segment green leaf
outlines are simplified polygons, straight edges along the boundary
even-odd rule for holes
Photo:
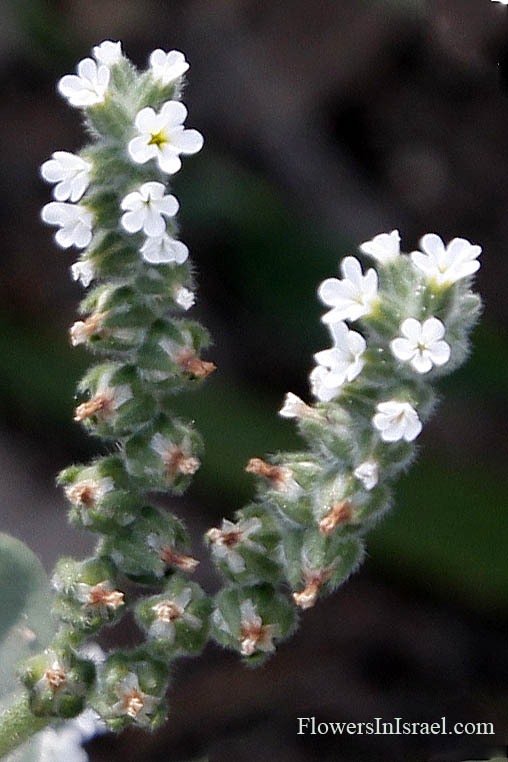
[[[2,614],[0,621],[0,699],[18,688],[18,682],[16,676],[16,667],[19,662],[47,646],[56,629],[49,613],[51,606],[51,593],[47,576],[39,559],[20,541],[8,535],[0,533],[0,610]]]

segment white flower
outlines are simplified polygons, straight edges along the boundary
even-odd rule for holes
[[[200,460],[196,457],[192,456],[192,445],[188,437],[185,437],[179,445],[174,444],[168,437],[166,437],[159,432],[152,437],[150,444],[151,449],[155,451],[162,461],[164,468],[168,474],[173,476],[177,474],[192,475],[200,468]]]
[[[174,239],[165,232],[160,236],[147,237],[140,251],[144,259],[151,264],[167,264],[171,263],[182,264],[187,260],[189,253],[187,246],[182,242]]]
[[[314,357],[319,366],[311,374],[311,381],[313,392],[320,401],[329,401],[336,396],[340,388],[344,383],[353,381],[360,373],[365,363],[362,356],[366,348],[366,341],[360,334],[349,329],[343,321],[329,325],[335,343],[333,348],[316,353]]]
[[[190,290],[185,287],[181,286],[176,289],[173,294],[174,301],[181,307],[186,311],[188,310],[195,304],[196,298],[195,294]]]
[[[187,116],[187,109],[180,101],[168,101],[162,107],[158,115],[150,106],[143,109],[136,115],[135,126],[139,134],[131,140],[128,145],[129,154],[134,162],[142,164],[153,158],[157,159],[160,169],[170,174],[176,173],[181,167],[180,154],[193,154],[199,151],[203,145],[203,137],[198,131],[184,129],[183,124]]]
[[[98,63],[109,67],[120,61],[122,57],[122,47],[120,41],[115,42],[107,40],[96,46],[93,47],[93,54]]]
[[[272,652],[276,649],[272,639],[277,636],[279,629],[278,625],[263,625],[261,617],[256,612],[255,606],[251,600],[247,599],[241,603],[240,607],[241,615],[241,653],[245,656],[251,656],[255,651]]]
[[[80,422],[94,415],[98,415],[102,418],[107,419],[113,416],[120,407],[133,397],[132,388],[127,384],[114,386],[110,386],[110,381],[114,371],[110,371],[102,374],[95,393],[88,401],[81,404],[76,408],[75,413],[74,420]]]
[[[398,258],[400,254],[400,236],[398,230],[394,230],[390,233],[382,233],[375,236],[372,240],[365,242],[359,246],[361,252],[370,256],[382,264],[385,264]]]
[[[259,518],[253,517],[253,518],[240,520],[237,524],[226,519],[223,519],[221,529],[215,528],[208,530],[206,536],[212,544],[212,554],[219,560],[225,560],[230,569],[233,573],[239,573],[245,570],[245,562],[242,556],[236,549],[239,545],[243,545],[248,548],[263,553],[265,549],[260,544],[253,542],[250,538],[251,535],[257,532],[262,528],[262,524]]]
[[[504,5],[508,5],[508,0],[491,0],[494,2],[499,2]]]
[[[189,69],[189,65],[185,58],[184,54],[176,50],[171,51],[167,53],[161,49],[155,49],[152,53],[149,60],[152,71],[153,77],[164,86],[165,86],[182,76]]]
[[[200,619],[185,610],[192,598],[192,592],[191,588],[186,588],[172,599],[168,599],[160,601],[151,608],[155,614],[155,618],[149,629],[149,635],[155,638],[163,638],[172,643],[175,637],[175,622],[179,620],[186,623],[193,629],[199,629],[202,623]]]
[[[379,467],[377,462],[372,460],[365,461],[355,468],[353,474],[363,485],[366,490],[369,491],[373,489],[377,485],[379,476]]]
[[[79,260],[71,266],[71,272],[73,280],[80,282],[85,288],[89,286],[91,282],[95,277],[95,270],[90,260]]]
[[[66,248],[73,246],[80,248],[86,248],[90,242],[92,237],[92,229],[94,221],[94,217],[93,213],[82,206],[64,202],[50,202],[43,207],[41,216],[44,222],[51,225],[58,225],[60,228],[55,235],[55,239],[59,246]]]
[[[165,194],[165,186],[158,182],[147,182],[140,186],[139,189],[126,195],[121,202],[121,209],[125,211],[120,222],[127,232],[134,233],[142,230],[148,236],[162,236],[166,229],[166,222],[163,216],[170,217],[175,216],[179,208],[179,203],[173,195]]]
[[[140,724],[146,724],[148,720],[148,715],[152,713],[156,708],[158,704],[158,699],[141,691],[137,675],[130,671],[118,684],[115,688],[115,692],[120,700],[111,707],[113,714],[120,715],[124,714],[135,720]]]
[[[349,329],[344,322],[331,324],[330,330],[334,339],[334,347],[317,353],[313,356],[319,364],[323,365],[329,369],[332,375],[336,376],[336,386],[348,381],[353,381],[360,373],[364,365],[363,354],[366,348],[366,342],[362,335]]]
[[[378,278],[375,269],[369,269],[364,277],[360,261],[353,257],[346,257],[342,263],[341,268],[344,278],[340,280],[333,278],[326,279],[319,287],[318,294],[323,303],[333,308],[322,317],[324,323],[333,323],[348,319],[353,321],[370,313],[377,295]]]
[[[83,478],[65,487],[64,491],[67,498],[78,509],[84,525],[88,525],[92,523],[87,511],[93,507],[109,492],[113,491],[115,487],[113,479],[109,477],[102,478]]]
[[[394,442],[403,439],[407,442],[413,441],[420,433],[422,429],[422,424],[415,409],[408,403],[395,400],[390,400],[378,404],[376,409],[377,411],[373,418],[373,424],[376,429],[381,432],[381,438],[387,442]]]
[[[420,246],[424,253],[417,251],[411,253],[411,258],[415,266],[429,278],[434,280],[440,285],[448,285],[476,272],[480,267],[480,263],[477,259],[482,250],[480,246],[471,244],[467,239],[455,238],[445,247],[444,242],[437,234],[425,234],[420,241]]]
[[[66,75],[60,79],[57,86],[60,93],[69,100],[70,105],[81,107],[91,106],[100,103],[104,102],[110,78],[110,71],[108,67],[102,64],[98,65],[92,58],[86,58],[79,62],[77,69],[78,75]]]
[[[423,374],[429,372],[434,365],[443,365],[449,360],[451,351],[448,343],[442,340],[445,334],[445,326],[438,318],[430,317],[423,324],[413,318],[405,319],[399,328],[405,338],[398,337],[390,343],[391,349],[396,358],[404,362],[409,362],[418,373]]]
[[[54,197],[59,201],[68,201],[75,202],[80,199],[88,187],[90,178],[90,172],[93,166],[91,162],[86,161],[77,155],[64,151],[57,151],[52,154],[52,158],[45,162],[41,167],[41,174],[44,180],[51,183],[56,183],[53,193]]]

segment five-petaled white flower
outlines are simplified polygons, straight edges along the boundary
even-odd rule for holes
[[[82,206],[64,202],[50,202],[43,207],[41,215],[44,222],[51,225],[57,225],[61,228],[56,232],[55,237],[57,244],[63,248],[74,246],[78,248],[86,248],[90,242],[92,237],[92,230],[94,222],[94,216],[92,212]]]
[[[431,317],[421,323],[412,317],[404,320],[400,327],[400,332],[404,335],[393,340],[390,344],[391,349],[396,358],[404,362],[409,362],[416,371],[421,374],[429,372],[434,365],[443,365],[449,360],[451,351],[448,343],[442,340],[446,330],[441,320]]]
[[[381,434],[381,438],[387,442],[394,442],[403,439],[407,442],[413,441],[420,433],[422,429],[422,424],[415,409],[407,402],[403,402],[395,400],[390,400],[378,404],[376,409],[377,411],[373,418],[373,425]]]
[[[173,238],[166,232],[159,236],[153,236],[147,237],[140,251],[144,260],[152,264],[171,264],[169,263],[182,264],[187,260],[189,253],[188,247],[184,243]]]
[[[170,217],[175,216],[179,208],[179,204],[176,198],[170,194],[165,194],[165,186],[158,182],[146,182],[136,190],[126,195],[121,202],[121,208],[124,212],[120,222],[127,232],[134,233],[142,230],[148,236],[162,236],[166,229],[166,222],[163,216]]]
[[[462,238],[455,238],[446,246],[438,235],[431,233],[423,236],[420,241],[420,246],[423,251],[415,251],[411,253],[411,258],[415,266],[425,274],[428,278],[436,281],[438,285],[449,285],[476,272],[481,267],[478,258],[482,250],[479,245],[474,245]]]
[[[322,317],[323,322],[332,324],[344,320],[355,320],[370,313],[377,296],[378,277],[375,269],[369,269],[364,276],[360,262],[354,257],[347,257],[343,260],[341,268],[344,279],[328,278],[319,286],[318,295],[325,305],[333,308]]]
[[[383,265],[398,258],[400,254],[400,235],[398,230],[394,230],[389,233],[382,233],[377,235],[371,240],[363,243],[359,246],[359,250],[363,253],[368,255],[375,259]]]
[[[272,652],[276,649],[272,639],[278,635],[279,629],[279,625],[263,625],[261,617],[257,614],[255,605],[250,598],[241,603],[240,607],[241,617],[241,631],[240,635],[241,643],[241,654],[248,657],[257,651]]]
[[[167,53],[161,49],[156,49],[151,53],[149,61],[152,71],[152,76],[164,86],[165,86],[182,76],[189,68],[189,63],[187,62],[183,53],[177,50],[173,50]]]
[[[120,61],[122,57],[122,47],[120,41],[114,42],[109,40],[105,40],[100,44],[93,47],[93,54],[98,63],[109,67]]]
[[[175,302],[187,312],[195,303],[196,299],[195,293],[185,287],[181,286],[175,289],[173,293],[173,297]]]
[[[130,672],[117,684],[114,690],[119,700],[111,708],[114,715],[127,715],[141,725],[146,725],[149,720],[149,715],[153,713],[159,702],[157,698],[141,691],[138,678],[134,673]]]
[[[80,107],[86,107],[104,102],[110,78],[110,69],[102,63],[98,65],[92,58],[86,58],[78,63],[77,69],[78,75],[66,75],[59,80],[58,85],[58,89],[61,94],[68,99],[70,105]]]
[[[354,469],[353,474],[363,485],[366,490],[369,491],[373,489],[377,485],[379,476],[379,467],[377,462],[373,460],[366,460]]]
[[[250,535],[254,534],[262,528],[262,524],[259,518],[253,517],[253,518],[240,520],[237,524],[226,519],[223,519],[221,529],[215,528],[208,530],[206,536],[212,544],[212,554],[219,560],[224,560],[227,564],[233,573],[239,573],[245,570],[245,561],[236,548],[241,545],[264,554],[263,546],[251,540]]]
[[[365,363],[362,356],[366,348],[366,342],[362,335],[349,329],[343,321],[329,325],[330,331],[334,340],[334,348],[315,353],[314,358],[319,365],[312,372],[310,377],[313,392],[320,401],[329,401],[336,396],[340,388],[344,383],[353,381],[360,373]]]
[[[52,193],[58,201],[67,201],[76,202],[82,197],[89,184],[91,170],[93,165],[89,162],[74,154],[64,151],[57,151],[52,154],[52,158],[42,164],[41,169],[41,174],[44,180],[50,183],[56,183]]]
[[[184,622],[193,629],[199,629],[203,621],[185,610],[192,599],[192,592],[191,588],[186,588],[179,594],[170,599],[161,600],[152,607],[155,617],[149,629],[149,636],[156,638],[164,638],[171,644],[175,638],[175,622],[178,621]]]
[[[147,107],[138,112],[135,121],[135,126],[139,134],[131,140],[128,145],[129,154],[134,162],[142,164],[153,158],[157,159],[160,169],[165,173],[174,174],[181,168],[180,154],[195,154],[202,148],[204,140],[201,134],[193,129],[184,129],[183,124],[187,116],[187,109],[180,101],[168,101],[162,107],[158,114],[152,108]]]

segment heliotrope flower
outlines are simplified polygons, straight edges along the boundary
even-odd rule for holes
[[[226,519],[223,519],[221,529],[213,528],[208,531],[205,536],[212,544],[212,553],[217,560],[224,560],[227,564],[233,573],[239,573],[245,570],[245,561],[237,549],[241,544],[250,549],[263,553],[265,548],[249,538],[263,527],[259,518],[253,517],[254,518],[240,520],[237,524]]]
[[[164,638],[171,644],[175,638],[175,622],[180,621],[184,622],[190,627],[194,629],[199,629],[202,624],[201,619],[187,612],[186,609],[192,599],[192,592],[191,588],[186,588],[179,594],[170,599],[165,599],[157,602],[152,608],[155,618],[149,629],[149,636],[156,638]]]
[[[204,140],[201,134],[193,129],[185,130],[183,124],[187,116],[187,109],[180,101],[168,101],[162,107],[158,114],[150,106],[139,111],[135,119],[135,126],[139,134],[128,143],[128,152],[134,162],[142,164],[153,158],[157,159],[160,169],[164,172],[171,174],[177,173],[181,166],[180,154],[195,154],[202,148]]]
[[[329,325],[334,342],[334,347],[317,353],[313,356],[318,365],[312,372],[310,378],[313,392],[320,401],[329,401],[335,397],[344,383],[353,381],[360,373],[365,363],[362,356],[366,348],[366,342],[362,335],[349,329],[343,321]]]
[[[120,61],[122,58],[122,47],[120,41],[115,42],[108,40],[106,40],[98,45],[93,47],[93,55],[98,63],[109,67]]]
[[[189,68],[189,63],[187,62],[183,53],[177,50],[173,50],[167,53],[161,49],[156,49],[151,54],[149,60],[153,77],[164,86],[165,86],[182,76]]]
[[[398,258],[400,254],[400,235],[398,230],[394,230],[389,233],[382,233],[375,236],[372,240],[362,243],[359,247],[360,251],[375,259],[383,265]]]
[[[50,202],[43,207],[41,215],[44,222],[51,225],[57,225],[61,228],[56,232],[55,237],[57,244],[63,248],[67,248],[73,246],[77,248],[86,248],[92,239],[92,230],[94,222],[94,216],[92,212],[82,206],[64,202]]]
[[[184,243],[173,238],[166,232],[159,236],[150,236],[146,238],[145,242],[140,250],[142,257],[148,262],[152,264],[168,264],[173,263],[178,264],[182,264],[187,260],[189,253],[188,247]]]
[[[342,261],[341,268],[344,279],[329,278],[322,282],[318,290],[318,295],[322,302],[333,308],[322,317],[323,322],[331,324],[344,320],[355,320],[370,313],[377,296],[378,277],[375,269],[370,269],[363,275],[361,264],[355,257],[347,257]]]
[[[64,151],[57,151],[52,154],[52,158],[42,164],[41,169],[41,175],[45,181],[56,184],[53,190],[53,194],[57,201],[68,201],[75,202],[80,199],[88,187],[90,179],[90,174],[93,164],[74,154]]]
[[[394,442],[403,439],[407,442],[413,441],[420,433],[422,429],[422,424],[415,409],[407,402],[403,402],[395,400],[390,400],[378,404],[376,408],[376,413],[372,419],[374,427],[379,431],[383,440],[387,442]]]
[[[124,593],[115,589],[112,583],[108,579],[94,585],[89,585],[85,583],[76,583],[75,598],[83,604],[84,609],[94,614],[97,614],[103,617],[108,617],[110,612],[114,612],[119,608],[125,604]]]
[[[145,693],[140,689],[138,677],[134,673],[130,672],[115,687],[115,692],[119,700],[111,707],[112,713],[116,715],[127,715],[138,723],[145,726],[149,721],[149,715],[153,713],[158,706],[159,700],[155,697]]]
[[[179,286],[181,287],[176,288],[173,294],[174,301],[187,312],[195,303],[196,299],[195,293],[183,286]]]
[[[436,281],[438,285],[449,285],[476,272],[481,267],[478,258],[482,250],[479,245],[474,245],[462,238],[454,238],[447,247],[438,235],[431,233],[423,236],[420,242],[421,251],[415,251],[411,253],[411,258],[415,266],[425,274],[428,278]]]
[[[409,362],[416,371],[421,374],[429,372],[434,365],[443,365],[449,360],[451,351],[448,343],[443,340],[446,330],[444,324],[438,318],[430,317],[422,323],[414,318],[405,319],[400,327],[400,332],[404,335],[393,340],[390,344],[391,349],[396,358],[404,362]]]
[[[74,281],[79,281],[83,287],[87,288],[95,277],[95,270],[91,260],[79,260],[71,266],[71,274]]]
[[[362,484],[364,488],[368,491],[372,490],[377,485],[379,476],[379,467],[377,462],[373,460],[366,460],[354,469],[353,474]]]
[[[85,58],[77,64],[77,75],[66,75],[60,79],[57,86],[60,93],[69,101],[70,105],[80,107],[85,107],[95,105],[104,102],[110,78],[110,72],[109,67],[101,63],[98,65],[92,58]]]
[[[164,217],[174,217],[178,211],[179,204],[176,198],[170,194],[165,194],[165,186],[158,182],[146,182],[136,190],[126,195],[122,200],[120,206],[124,213],[120,222],[127,232],[134,233],[142,230],[148,236],[162,236],[166,229],[166,222]]]
[[[257,614],[255,605],[249,598],[241,603],[240,607],[241,615],[241,654],[248,657],[257,651],[268,652],[272,652],[276,649],[272,639],[278,635],[279,627],[277,624],[263,625],[261,617]]]

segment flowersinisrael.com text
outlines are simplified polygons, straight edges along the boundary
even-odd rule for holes
[[[446,717],[442,716],[439,720],[431,722],[409,722],[400,717],[395,717],[389,720],[385,720],[380,717],[376,717],[369,721],[361,722],[329,722],[319,721],[314,717],[298,717],[298,735],[495,735],[494,724],[490,722],[448,722]]]

